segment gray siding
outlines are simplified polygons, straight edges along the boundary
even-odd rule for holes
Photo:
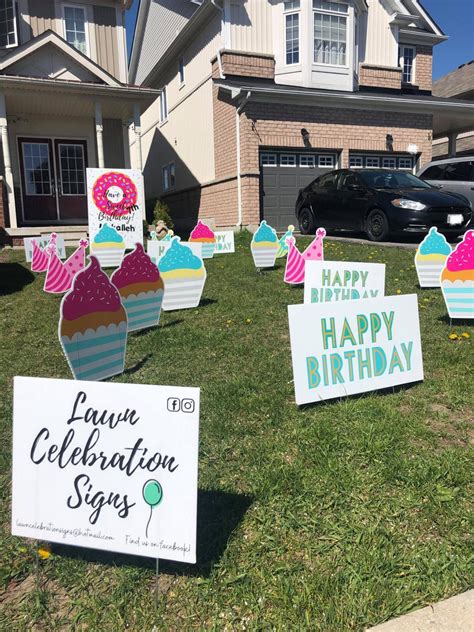
[[[55,9],[54,0],[28,0],[28,4],[31,28],[31,37],[35,37],[47,30],[54,30]]]
[[[153,68],[176,37],[177,32],[181,30],[198,7],[188,0],[150,0],[149,12],[146,21],[145,31],[140,52],[136,76],[134,83],[139,85],[146,77]]]
[[[99,65],[115,77],[119,78],[119,66],[118,53],[116,13],[114,8],[110,7],[94,5],[93,10],[97,52],[97,61]]]

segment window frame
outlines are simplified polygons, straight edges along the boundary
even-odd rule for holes
[[[336,165],[336,158],[334,154],[319,154],[318,157],[318,167],[325,168],[332,168],[334,169]],[[331,164],[323,164],[326,159],[330,159]]]
[[[299,157],[299,164],[298,166],[302,168],[315,168],[316,166],[316,155],[314,154],[300,154]],[[312,160],[312,164],[302,164],[302,159],[307,160],[311,159]]]
[[[167,192],[176,189],[176,170],[175,163],[176,162],[172,161],[162,166],[162,184],[163,192]]]
[[[416,69],[416,59],[417,51],[416,46],[412,45],[399,44],[399,50],[398,54],[399,60],[399,66],[402,71],[402,84],[409,85],[415,85]],[[411,76],[409,81],[404,80],[405,70],[405,50],[408,49],[413,51],[411,70]]]
[[[382,168],[391,169],[397,169],[397,158],[392,156],[382,156]],[[387,161],[390,161],[394,163],[393,166],[388,166],[384,163]]]
[[[159,98],[160,104],[160,124],[165,123],[168,119],[168,111],[167,92],[167,88],[165,84],[162,89]]]
[[[181,56],[178,59],[178,75],[179,83],[180,87],[184,85],[185,83],[185,67],[184,58],[185,57]]]
[[[64,38],[68,44],[74,47],[79,53],[83,54],[89,58],[91,54],[90,51],[89,30],[89,26],[87,6],[85,5],[78,4],[62,3],[62,12],[63,28]],[[82,51],[73,44],[67,40],[66,19],[66,8],[79,9],[83,11],[84,17],[84,28],[85,36],[86,52]]]
[[[85,197],[87,194],[87,179],[85,149],[82,143],[66,142],[58,143],[58,150],[59,154],[58,159],[59,163],[58,168],[59,181],[58,183],[61,190],[61,197],[76,197],[80,196]],[[62,156],[60,155],[61,147],[66,147],[69,146],[80,147],[81,151],[81,157],[83,168],[84,177],[83,188],[83,193],[65,193],[63,187],[63,170],[62,166],[61,161]],[[67,158],[69,159],[69,155]]]
[[[283,154],[284,153],[280,154],[280,165],[278,166],[285,168],[293,168],[297,167],[297,159],[296,154],[287,153]],[[294,163],[292,164],[283,164],[282,161],[283,158],[294,158]]]
[[[369,169],[375,169],[380,168],[380,156],[376,155],[377,156],[365,156],[364,161],[364,167],[365,167]],[[377,162],[377,164],[370,164],[372,165],[367,164],[367,160],[372,160]]]
[[[313,15],[312,22],[312,47],[313,45],[312,61],[313,65],[320,65],[328,67],[330,66],[340,68],[349,68],[349,39],[348,35],[350,26],[350,21],[349,3],[337,0],[313,0],[311,4],[311,10]],[[317,60],[316,39],[315,31],[316,29],[316,16],[326,16],[343,18],[345,22],[344,63],[336,63]],[[315,2],[322,2],[326,1],[333,5],[346,6],[346,11],[336,11],[330,8],[315,7]],[[321,22],[321,42],[323,42],[322,33],[323,26]],[[335,54],[340,56],[340,51]],[[330,43],[336,40],[328,40]],[[332,52],[329,50],[329,58]],[[333,26],[330,23],[330,28]],[[321,52],[324,56],[324,51]]]
[[[264,167],[277,167],[278,165],[278,160],[277,155],[276,153],[268,152],[262,152],[260,155],[260,165]],[[264,161],[264,157],[271,157],[275,160],[273,164],[265,163]]]
[[[301,41],[301,4],[300,0],[289,0],[283,2],[283,17],[284,15],[283,28],[284,54],[285,66],[298,66],[301,62],[301,51],[300,47]],[[288,62],[288,55],[294,55],[294,53],[288,53],[288,47],[287,30],[288,28],[287,23],[289,17],[296,17],[298,23],[297,27],[298,31],[297,40],[298,49],[297,56],[297,61]],[[297,7],[285,8],[288,1],[297,2]],[[296,40],[292,39],[293,43]]]
[[[399,156],[397,159],[397,169],[400,170],[413,170],[414,164],[414,158],[410,156]],[[409,161],[411,165],[407,166],[401,166],[401,161]]]
[[[14,27],[15,43],[11,44],[7,44],[6,46],[0,46],[0,50],[8,49],[20,46],[19,45],[19,32],[18,15],[17,4],[16,0],[11,0],[11,3],[13,11],[13,23]],[[7,38],[8,40],[8,33]]]

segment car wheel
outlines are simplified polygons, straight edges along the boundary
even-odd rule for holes
[[[315,229],[315,224],[313,215],[311,211],[307,208],[302,208],[298,216],[300,232],[305,235],[313,233]]]
[[[366,221],[366,233],[370,241],[384,241],[388,236],[390,232],[389,224],[385,213],[379,209],[374,209],[369,214]]]

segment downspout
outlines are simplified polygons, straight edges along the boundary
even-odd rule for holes
[[[240,105],[236,109],[236,140],[237,162],[237,184],[238,206],[238,219],[236,224],[237,228],[242,229],[242,198],[241,175],[240,136],[240,115],[247,103],[251,95],[251,91],[247,91]]]
[[[221,56],[226,47],[225,44],[225,17],[224,8],[215,0],[211,0],[211,4],[219,11],[221,12],[221,32],[224,42],[223,46],[218,49],[217,53],[217,57],[219,72],[219,78],[224,79],[226,78],[223,71],[222,60]]]

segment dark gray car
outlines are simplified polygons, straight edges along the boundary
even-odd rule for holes
[[[418,177],[426,181],[430,184],[444,191],[452,192],[463,195],[468,198],[474,208],[474,156],[467,156],[463,157],[446,159],[429,163],[422,168],[418,173]]]

